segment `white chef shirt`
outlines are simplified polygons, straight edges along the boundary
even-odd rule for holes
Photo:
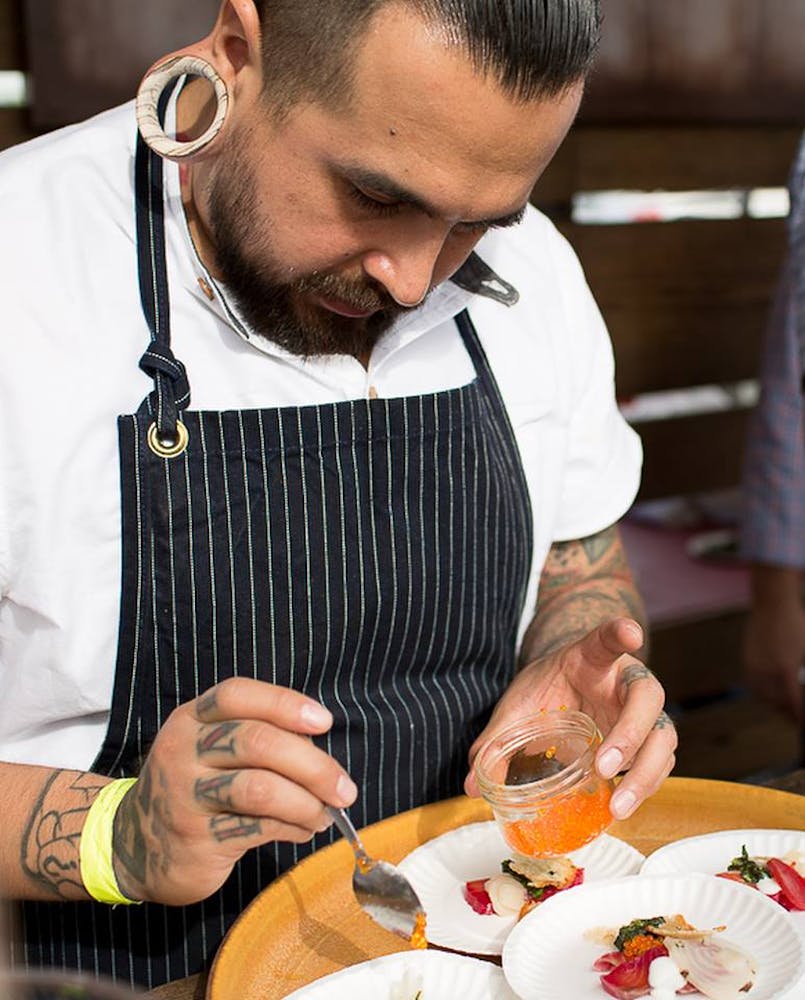
[[[133,203],[135,120],[130,104],[0,154],[0,335],[3,344],[0,371],[0,691],[0,760],[89,769],[101,746],[110,709],[117,645],[121,571],[119,462],[116,417],[134,412],[153,386],[137,364],[150,339],[138,292]],[[488,232],[477,248],[485,263],[520,292],[519,302],[511,307],[446,283],[382,337],[366,370],[352,356],[300,359],[249,335],[195,254],[182,209],[177,167],[166,163],[166,232],[174,355],[186,364],[194,409],[224,410],[320,404],[376,395],[394,397],[438,392],[468,383],[475,375],[453,317],[467,305],[503,394],[521,453],[534,515],[534,559],[520,635],[533,615],[541,566],[551,542],[588,536],[614,523],[629,507],[637,490],[641,455],[638,438],[621,417],[614,401],[612,349],[604,325],[571,248],[546,218],[531,208],[517,228]]]

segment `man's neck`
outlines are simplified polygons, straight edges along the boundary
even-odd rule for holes
[[[190,235],[199,258],[213,277],[221,277],[216,265],[214,242],[200,210],[194,182],[198,178],[192,163],[181,163],[179,170],[182,202]],[[177,99],[176,114],[176,128],[177,138],[189,140],[202,134],[212,119],[213,107],[205,81],[192,80],[183,87]]]

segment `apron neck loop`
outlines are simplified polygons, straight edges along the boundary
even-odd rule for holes
[[[178,413],[190,403],[189,385],[183,364],[175,358],[170,346],[170,314],[164,216],[163,179],[164,171],[162,159],[148,147],[138,131],[135,162],[136,231],[139,287],[142,307],[151,335],[151,343],[139,362],[140,368],[153,379],[155,388],[150,401],[160,439],[168,441],[176,440]],[[158,104],[159,121],[164,124],[166,109],[177,81],[163,91]]]

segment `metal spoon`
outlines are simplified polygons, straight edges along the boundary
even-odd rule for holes
[[[395,866],[389,863],[372,859],[366,852],[351,821],[344,810],[328,806],[329,812],[339,830],[351,846],[355,856],[355,866],[352,883],[354,893],[359,904],[368,915],[386,929],[402,936],[410,942],[415,929],[424,930],[424,911],[420,901],[410,883]]]

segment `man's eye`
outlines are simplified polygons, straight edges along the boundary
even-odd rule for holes
[[[376,199],[367,194],[359,188],[351,186],[349,190],[352,198],[364,209],[378,216],[383,216],[395,214],[400,210],[402,206],[400,202],[384,202]]]
[[[464,222],[457,224],[454,228],[454,232],[461,235],[465,235],[482,236],[491,228],[490,224],[485,222]]]

